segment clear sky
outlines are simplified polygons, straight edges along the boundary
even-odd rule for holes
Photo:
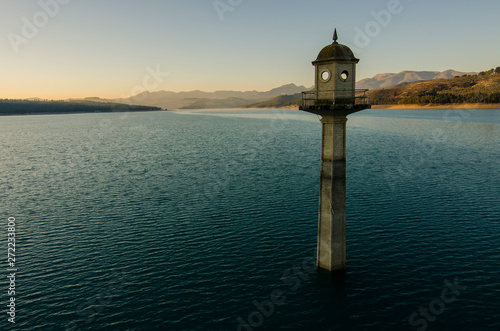
[[[500,0],[196,0],[0,0],[0,98],[23,98],[36,97],[56,99],[96,96],[107,98],[128,96],[143,89],[180,91],[201,90],[266,90],[290,83],[313,86],[313,68],[311,64],[321,49],[331,42],[334,26],[338,29],[340,43],[350,46],[359,59],[357,81],[379,73],[412,70],[443,71],[449,69],[464,71],[481,71],[500,66]]]

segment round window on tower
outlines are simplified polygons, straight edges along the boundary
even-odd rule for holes
[[[349,75],[348,71],[345,70],[340,73],[340,77],[341,81],[345,81],[344,82],[348,79]]]
[[[331,76],[331,74],[329,70],[324,70],[321,74],[321,80],[324,82],[328,82],[330,80]]]

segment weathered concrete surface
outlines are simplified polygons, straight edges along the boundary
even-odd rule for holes
[[[344,116],[338,117],[332,116],[322,117],[321,175],[320,180],[319,215],[317,254],[317,263],[319,268],[332,271],[345,269],[346,252],[345,229],[346,210],[345,206],[346,202],[346,126],[347,118]]]

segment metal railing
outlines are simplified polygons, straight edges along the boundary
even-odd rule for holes
[[[302,92],[302,106],[314,106],[348,104],[352,104],[369,105],[369,89],[357,89],[355,90],[331,90],[316,92],[318,91],[310,91]]]

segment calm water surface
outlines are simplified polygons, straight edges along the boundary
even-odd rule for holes
[[[217,110],[205,111],[5,117],[0,118],[0,148],[1,156],[0,205],[5,259],[7,255],[7,217],[16,217],[16,330],[424,330],[500,330],[500,243],[499,174],[500,110],[369,110],[348,117],[347,274],[345,280],[332,284],[323,280],[312,270],[316,246],[319,175],[320,125],[317,117],[292,110]],[[5,308],[9,299],[7,273],[4,262],[1,329],[11,328]],[[454,291],[445,291],[449,283],[458,283]]]

